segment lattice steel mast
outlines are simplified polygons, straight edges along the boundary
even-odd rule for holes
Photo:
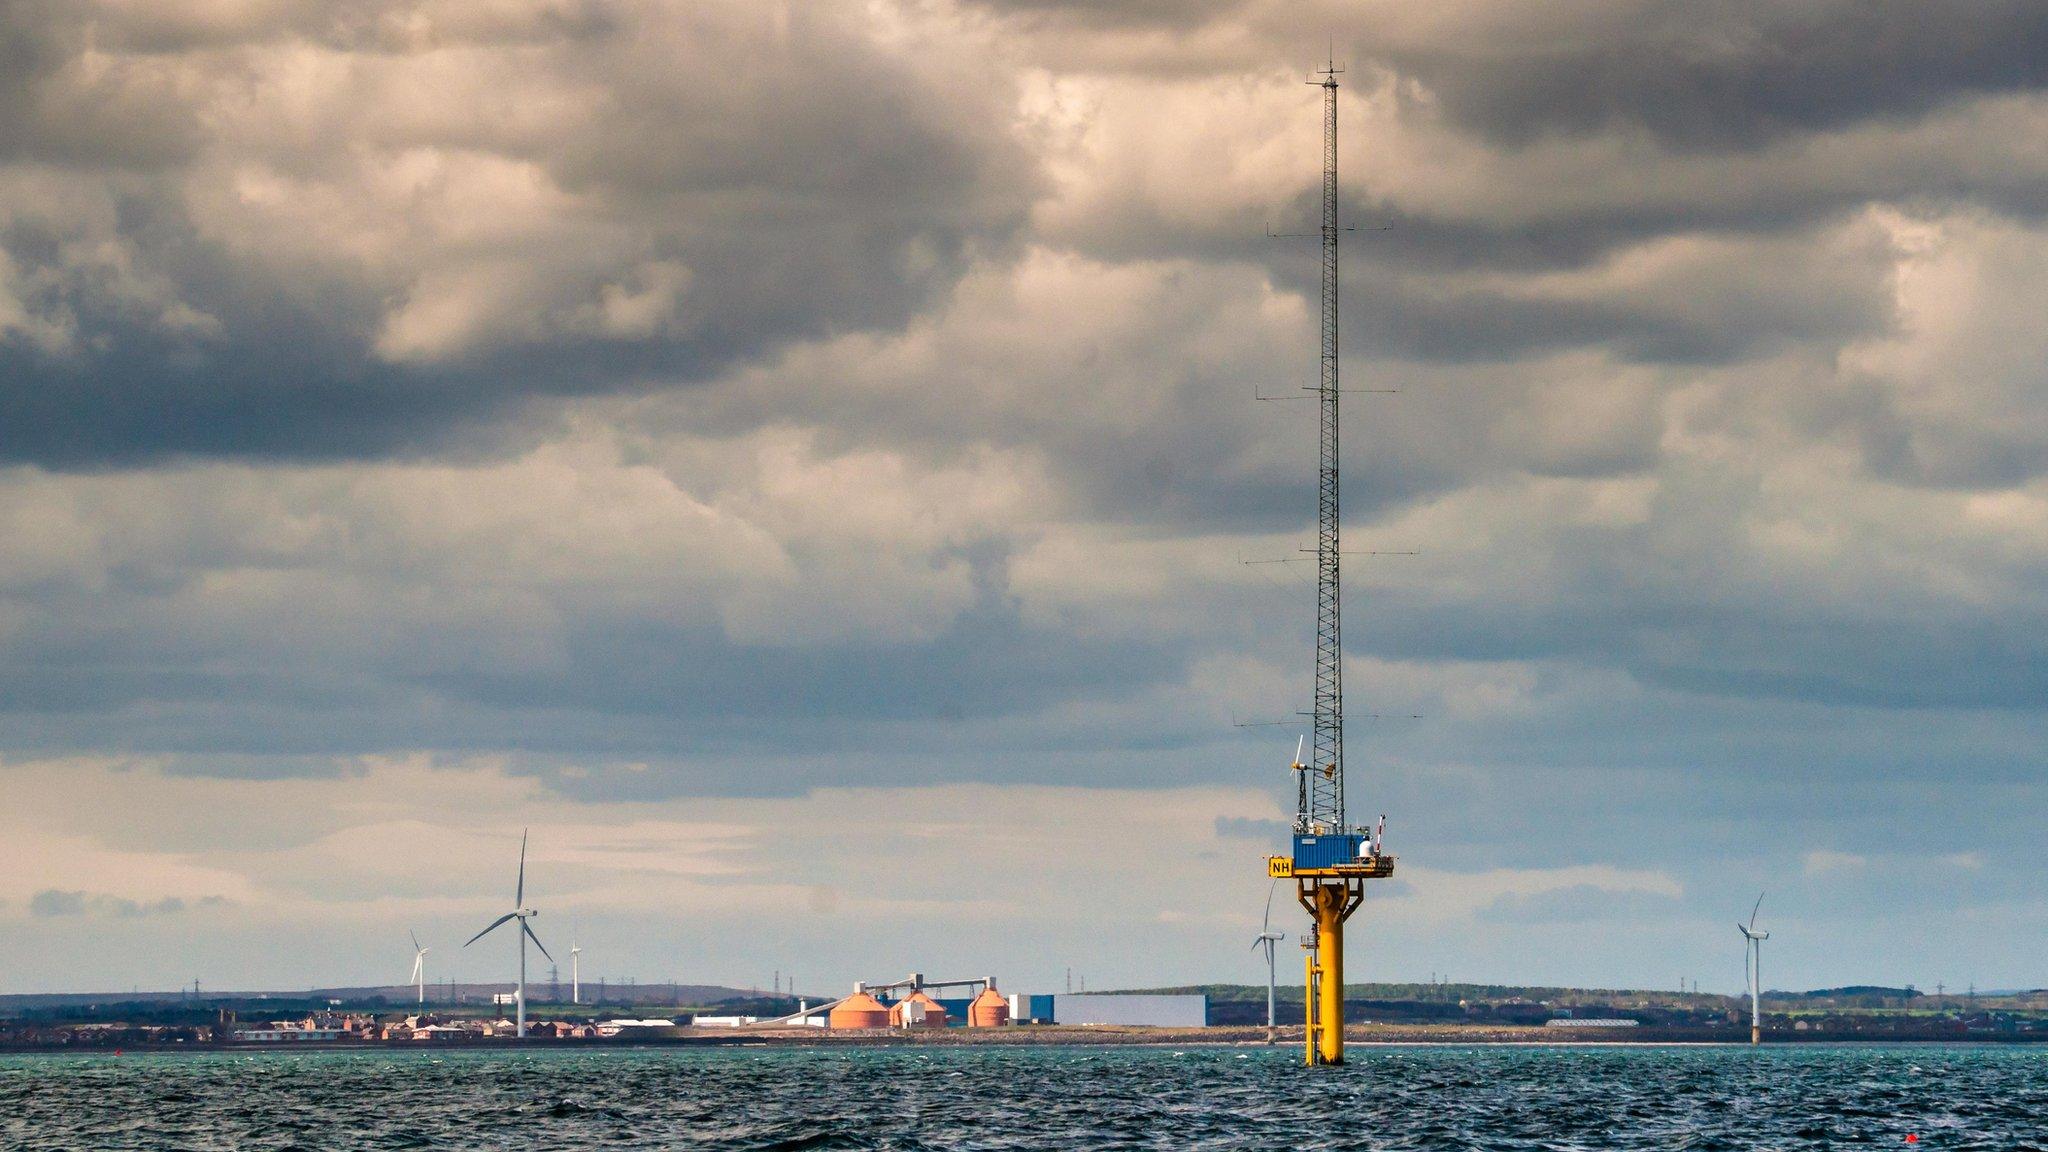
[[[1339,240],[1337,168],[1337,73],[1334,61],[1322,71],[1325,102],[1321,235],[1322,249],[1322,323],[1319,391],[1320,437],[1317,562],[1317,630],[1313,708],[1313,744],[1310,762],[1300,774],[1297,831],[1334,833],[1346,830],[1344,786],[1341,645],[1339,442]]]
[[[1341,231],[1337,202],[1337,69],[1333,60],[1320,72],[1325,101],[1322,236],[1322,336],[1319,386],[1320,452],[1318,515],[1318,619],[1313,710],[1314,748],[1308,763],[1293,764],[1299,783],[1299,802],[1290,855],[1268,857],[1268,876],[1294,880],[1298,902],[1313,919],[1315,934],[1305,938],[1305,1060],[1313,1066],[1344,1063],[1344,924],[1364,902],[1365,880],[1391,877],[1396,860],[1383,851],[1384,817],[1378,834],[1347,825],[1344,790],[1340,590],[1338,244]]]

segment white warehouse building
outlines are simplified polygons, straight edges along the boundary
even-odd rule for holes
[[[1096,994],[1059,994],[1054,997],[1054,1022],[1061,1025],[1121,1025],[1193,1028],[1207,1026],[1207,996],[1199,994]]]

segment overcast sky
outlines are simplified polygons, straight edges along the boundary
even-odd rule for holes
[[[1313,543],[1314,406],[1256,401],[1315,380],[1317,259],[1315,226],[1322,92],[1303,83],[1331,52],[1343,67],[1344,357],[1345,399],[1345,546],[1346,576],[1349,796],[1402,860],[1354,924],[1351,977],[1737,989],[1743,954],[1732,924],[1766,888],[1769,983],[2047,984],[2048,467],[2048,7],[2028,2],[1077,0],[346,0],[0,0],[0,981],[5,991],[401,981],[417,929],[435,978],[509,979],[512,946],[457,945],[508,906],[520,828],[533,827],[528,889],[557,957],[575,936],[591,976],[764,985],[777,968],[819,994],[914,969],[1056,991],[1069,965],[1098,987],[1264,978],[1249,944],[1293,801],[1288,770],[1312,668],[1313,572],[1280,560]]]

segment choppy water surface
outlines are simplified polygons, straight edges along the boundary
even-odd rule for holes
[[[0,1057],[0,1146],[9,1149],[587,1149],[967,1149],[1058,1148],[1259,1149],[1791,1149],[1873,1145],[1920,1149],[2040,1149],[2048,1144],[2048,1050],[2011,1048],[1406,1048],[1354,1048],[1345,1069],[1302,1070],[1291,1049],[1014,1048],[345,1052]]]

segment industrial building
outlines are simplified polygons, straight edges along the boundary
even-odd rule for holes
[[[1195,1028],[1206,1026],[1208,1013],[1207,996],[1198,994],[1177,995],[1119,994],[1063,994],[1045,998],[1052,1001],[1052,1022],[1062,1025],[1108,1025]]]
[[[1011,1023],[1011,1003],[996,989],[994,977],[947,981],[927,981],[921,973],[913,973],[906,979],[885,984],[856,983],[853,993],[839,1001],[799,1013],[804,1018],[823,1014],[832,1029],[913,1028],[942,1028],[958,1022],[970,1027],[996,1027]],[[942,1000],[933,996],[929,990],[955,987],[978,988],[977,994],[969,999]]]
[[[1204,1027],[1207,1022],[1207,997],[1202,995],[1123,995],[1119,994],[1005,995],[997,989],[994,977],[946,981],[927,981],[920,972],[887,984],[859,982],[845,999],[814,1007],[807,1006],[794,1016],[761,1023],[786,1024],[821,1020],[834,1029],[912,1029],[957,1026],[985,1028],[1019,1024],[1106,1025],[1169,1027]],[[963,987],[977,990],[972,998],[948,998],[932,995],[935,990]]]

